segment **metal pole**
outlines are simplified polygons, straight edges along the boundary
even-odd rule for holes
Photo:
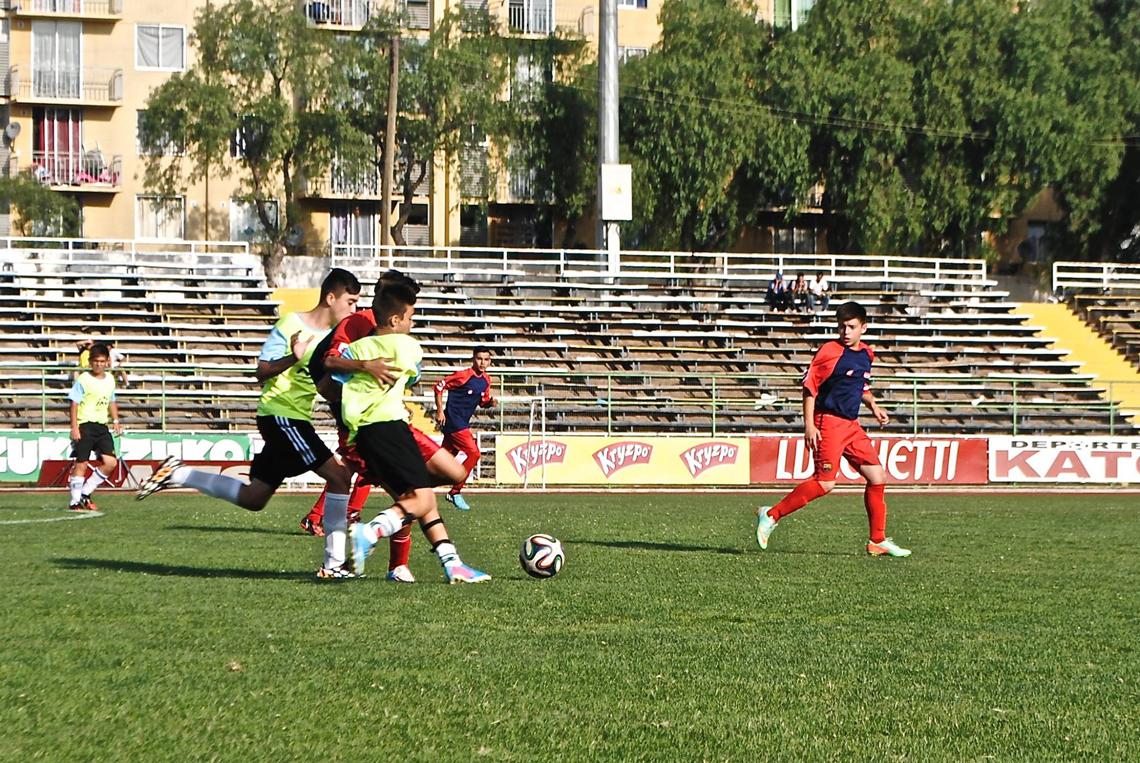
[[[711,419],[712,417],[712,437],[716,438],[717,432],[717,378],[714,374],[711,378],[711,386],[712,408]]]
[[[1015,378],[1012,382],[1012,436],[1017,436],[1018,432],[1018,406],[1017,385],[1017,381]]]
[[[606,397],[607,419],[607,436],[612,436],[612,408],[613,400],[612,383],[613,379],[612,374],[607,374],[607,392]]]
[[[391,228],[392,186],[394,170],[395,136],[396,129],[399,64],[399,32],[393,35],[390,46],[390,55],[389,88],[387,108],[387,119],[383,163],[381,223],[382,227],[381,243],[385,246],[392,245]]]
[[[597,248],[606,250],[610,276],[616,276],[620,269],[620,231],[618,222],[603,220],[603,200],[604,190],[601,181],[601,165],[619,163],[619,135],[618,94],[619,90],[617,0],[599,0],[599,40],[598,44],[599,80],[599,153],[597,211]]]

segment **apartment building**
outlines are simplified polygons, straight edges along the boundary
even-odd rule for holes
[[[83,236],[100,238],[256,240],[259,231],[251,208],[234,200],[235,182],[212,176],[171,198],[149,193],[143,182],[143,159],[148,152],[175,150],[170,146],[142,146],[136,136],[149,92],[173,74],[193,65],[190,39],[195,14],[208,0],[0,0],[0,171],[28,171],[54,191],[75,197],[81,207]],[[526,171],[504,172],[484,144],[454,156],[437,156],[432,172],[417,187],[404,231],[408,244],[527,245],[536,242],[534,198]],[[488,10],[513,35],[537,38],[556,33],[579,35],[594,47],[598,34],[597,0],[299,0],[298,9],[313,25],[332,34],[350,34],[361,29],[375,8],[395,6],[405,14],[412,34],[425,33],[441,18],[449,2]],[[380,241],[380,179],[347,179],[333,167],[325,176],[309,179],[302,191],[311,247],[370,247]],[[646,54],[659,37],[658,13],[663,0],[618,0],[619,54],[622,59]],[[760,15],[781,25],[797,25],[815,0],[764,0]],[[9,215],[0,215],[0,234],[9,234]],[[527,77],[526,61],[516,62],[516,76]]]

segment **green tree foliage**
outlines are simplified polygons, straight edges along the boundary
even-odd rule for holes
[[[427,37],[401,39],[398,90],[396,184],[403,196],[400,214],[393,222],[393,241],[404,244],[403,229],[418,186],[431,175],[435,157],[456,156],[473,135],[488,135],[501,140],[506,133],[510,115],[500,99],[507,77],[506,42],[485,11],[472,11],[459,7],[449,9]],[[369,21],[362,33],[343,37],[334,50],[334,81],[342,86],[333,89],[337,109],[349,128],[338,151],[340,164],[354,173],[375,173],[383,164],[390,69],[390,43],[393,35],[401,34],[399,18],[377,14]]]
[[[30,173],[21,173],[16,175],[0,177],[0,205],[7,205],[17,213],[13,224],[19,236],[75,236],[79,234],[79,206],[75,199],[68,195],[54,191],[40,182]]]
[[[781,118],[763,103],[772,87],[765,67],[772,45],[769,27],[757,21],[755,9],[731,0],[668,1],[660,13],[662,39],[649,56],[628,65],[623,71],[621,120],[624,149],[634,168],[635,240],[645,246],[691,249],[723,249],[762,206],[777,203],[793,204],[810,186],[805,135],[795,123]]]
[[[168,195],[207,177],[237,177],[241,199],[255,203],[261,225],[275,255],[301,247],[301,216],[297,201],[305,178],[320,176],[328,167],[344,128],[339,114],[319,109],[327,100],[322,89],[329,83],[327,41],[332,37],[312,28],[292,0],[232,0],[228,4],[202,8],[196,15],[192,41],[197,50],[196,62],[188,71],[176,74],[150,94],[139,140],[145,145],[161,146],[172,141],[181,147],[183,157],[152,155],[146,159],[145,181],[148,188]],[[269,200],[283,199],[284,215],[274,215]]]

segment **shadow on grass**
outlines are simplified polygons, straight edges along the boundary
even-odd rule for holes
[[[72,570],[95,569],[163,576],[174,576],[196,578],[231,578],[308,581],[314,578],[312,574],[298,571],[277,571],[229,568],[192,567],[188,566],[106,559],[58,558],[51,561],[59,567]]]
[[[191,531],[209,533],[232,533],[278,535],[305,537],[308,535],[299,529],[248,527],[208,526],[188,525],[167,525],[162,530],[185,531]]]
[[[750,554],[754,551],[758,554],[781,554],[811,556],[826,556],[849,557],[853,554],[836,551],[815,551],[770,549],[764,552],[757,549],[744,549],[728,547],[718,547],[630,540],[577,540],[569,539],[564,541],[564,545],[588,545],[601,546],[626,550],[630,549],[656,551],[712,553],[731,555],[741,555]]]

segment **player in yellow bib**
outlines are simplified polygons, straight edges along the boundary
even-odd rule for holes
[[[345,562],[347,511],[351,474],[319,437],[312,425],[312,410],[317,391],[308,371],[310,357],[317,344],[335,325],[354,311],[362,286],[353,274],[337,267],[322,281],[319,303],[310,311],[285,314],[278,320],[260,352],[255,377],[263,385],[257,409],[257,423],[264,447],[252,459],[249,484],[230,477],[188,468],[175,458],[168,458],[138,492],[140,500],[165,487],[189,487],[253,511],[261,510],[286,478],[313,471],[326,480],[325,559],[316,576],[323,579],[353,577]]]
[[[107,425],[111,422],[115,434],[121,434],[118,406],[115,397],[115,379],[110,373],[110,350],[105,344],[97,343],[88,349],[90,370],[79,373],[69,393],[73,466],[70,473],[69,483],[70,497],[69,509],[75,511],[94,511],[98,509],[91,499],[92,492],[112,474],[118,463],[113,437]],[[91,470],[91,475],[87,476],[89,460],[93,452],[99,454],[101,466]]]
[[[381,382],[370,373],[358,372],[342,378],[341,413],[349,432],[349,439],[365,462],[368,472],[397,500],[369,522],[354,523],[350,529],[355,574],[363,574],[366,559],[379,539],[390,537],[416,520],[442,565],[448,583],[476,583],[490,580],[490,576],[463,563],[449,537],[438,511],[433,486],[436,482],[430,474],[407,422],[409,416],[403,400],[405,389],[418,379],[423,353],[419,343],[410,336],[416,293],[407,284],[397,283],[383,287],[374,304],[377,326],[373,334],[351,343],[341,356],[349,360],[368,360],[385,358],[389,371],[396,379],[392,384]]]

